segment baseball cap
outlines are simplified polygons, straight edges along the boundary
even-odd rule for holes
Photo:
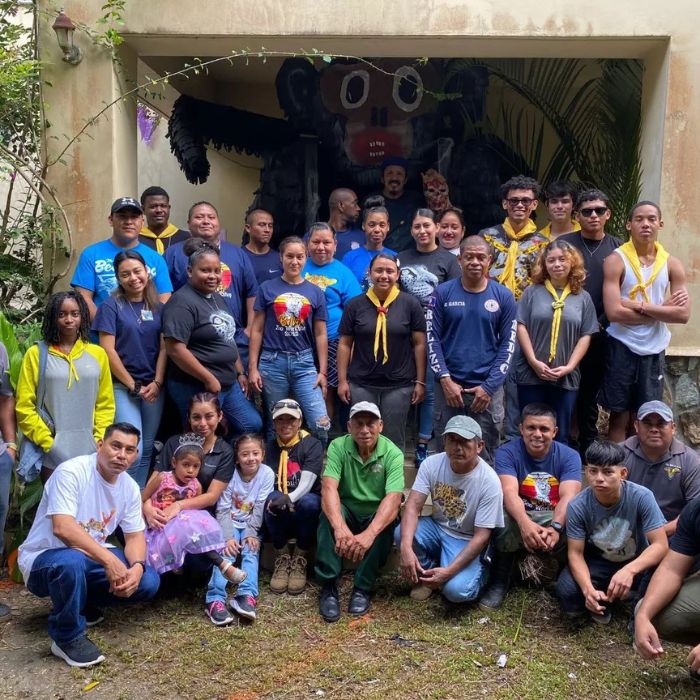
[[[447,423],[443,432],[443,436],[447,434],[455,434],[469,440],[475,438],[482,439],[482,430],[478,423],[470,417],[462,415],[451,417]]]
[[[284,399],[279,401],[273,406],[272,415],[273,419],[283,415],[290,415],[297,419],[302,419],[303,416],[301,408],[298,402],[292,399]]]
[[[363,401],[356,403],[351,407],[349,417],[351,418],[359,413],[369,413],[381,419],[381,414],[379,409],[377,405],[371,402]]]
[[[127,209],[134,209],[143,214],[143,209],[139,201],[131,197],[121,197],[113,202],[110,212],[112,214]]]
[[[673,422],[673,413],[671,408],[666,404],[658,400],[654,400],[645,403],[640,406],[637,412],[637,418],[640,420],[652,414],[657,414],[667,422]]]
[[[407,173],[408,169],[408,161],[400,156],[387,156],[381,163],[380,168],[380,172],[383,173],[388,167],[393,166],[398,166],[403,168]]]

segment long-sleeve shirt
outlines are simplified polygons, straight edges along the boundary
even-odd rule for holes
[[[461,386],[483,386],[484,390],[491,395],[504,383],[513,355],[516,339],[516,304],[512,293],[501,284],[489,280],[483,292],[471,292],[464,289],[460,278],[440,284],[433,294],[431,308],[428,313],[429,364],[438,378],[449,376]]]
[[[243,479],[238,468],[235,469],[232,479],[222,493],[217,504],[216,516],[226,539],[231,539],[233,532],[233,528],[244,529],[244,537],[260,537],[259,532],[263,521],[264,507],[267,498],[274,488],[275,478],[273,470],[263,463],[255,474],[248,482]]]

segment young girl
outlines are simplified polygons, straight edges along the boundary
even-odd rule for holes
[[[250,620],[255,620],[258,589],[258,573],[260,542],[260,532],[266,499],[273,490],[275,477],[272,469],[262,463],[264,456],[264,444],[262,438],[256,435],[248,434],[240,437],[236,444],[236,467],[233,477],[219,499],[217,507],[217,519],[226,539],[225,556],[233,563],[240,555],[242,569],[247,578],[238,589],[237,594],[231,601],[231,608],[241,616]],[[215,568],[210,579],[206,595],[206,612],[214,625],[228,624],[233,618],[226,607],[226,578]]]
[[[186,434],[180,437],[180,444],[172,456],[172,471],[155,472],[142,493],[142,501],[150,500],[152,505],[162,511],[167,521],[164,525],[157,524],[146,530],[147,553],[149,564],[161,574],[171,571],[177,572],[183,565],[186,553],[195,554],[204,553],[218,569],[222,577],[234,583],[241,583],[246,577],[246,573],[236,568],[218,553],[224,549],[224,539],[221,529],[214,518],[206,510],[180,509],[177,502],[199,496],[203,490],[197,476],[204,459],[202,439],[193,434]]]

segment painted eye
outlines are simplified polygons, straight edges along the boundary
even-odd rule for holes
[[[407,66],[402,66],[395,73],[392,94],[394,100],[398,107],[406,112],[411,112],[418,108],[422,100],[423,94],[423,81],[419,74],[413,67]]]
[[[340,97],[342,105],[346,109],[355,109],[360,107],[366,102],[369,92],[370,77],[366,70],[356,70],[347,74],[343,79],[340,90]]]

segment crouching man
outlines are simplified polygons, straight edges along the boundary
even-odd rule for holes
[[[625,451],[621,446],[611,442],[601,441],[592,443],[585,453],[586,464],[585,471],[590,486],[569,502],[567,513],[568,565],[559,576],[554,592],[565,614],[572,617],[588,612],[595,622],[608,623],[611,617],[610,606],[614,601],[628,599],[638,593],[642,574],[659,563],[669,548],[664,526],[666,521],[651,491],[645,487],[626,481],[627,469],[624,465]]]
[[[39,597],[50,597],[54,608],[48,617],[48,631],[52,639],[51,652],[73,667],[88,667],[102,662],[105,657],[86,635],[86,627],[102,621],[101,606],[152,599],[159,588],[159,575],[145,564],[146,546],[139,488],[135,481],[125,472],[137,458],[140,432],[129,423],[115,423],[106,429],[104,439],[98,442],[97,453],[73,458],[59,465],[46,484],[34,522],[26,540],[19,550],[18,563],[29,591]],[[107,539],[120,526],[126,543],[122,551],[108,544]]]
[[[394,537],[400,547],[402,575],[416,585],[411,592],[413,600],[426,600],[438,588],[449,602],[458,603],[475,600],[479,595],[487,575],[487,568],[482,557],[495,527],[503,527],[503,494],[498,476],[480,456],[484,445],[480,425],[470,417],[459,415],[448,420],[443,433],[445,452],[428,457],[422,464],[405,506],[401,523]],[[429,494],[433,505],[433,515],[419,517]]]

